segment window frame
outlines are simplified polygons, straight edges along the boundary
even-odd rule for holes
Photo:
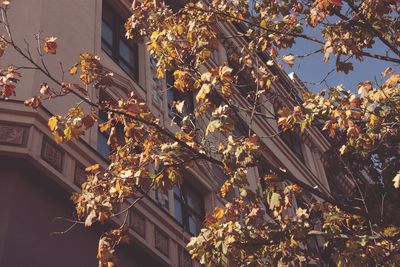
[[[134,80],[138,82],[139,72],[138,74],[139,65],[139,61],[138,44],[131,40],[127,40],[125,36],[124,21],[126,20],[125,16],[121,16],[111,4],[107,1],[103,1],[102,9],[101,38],[101,48],[107,55],[111,57],[116,64],[128,75]],[[120,51],[121,43],[123,43],[130,49],[129,51],[133,53],[134,58],[132,64],[123,57],[122,56]],[[107,25],[111,29],[112,33],[112,45],[104,38],[103,31],[103,23]],[[107,49],[111,50],[111,55],[107,50]],[[128,69],[126,71],[125,65]]]
[[[192,91],[186,91],[183,93],[178,90],[174,85],[175,79],[172,71],[166,71],[166,88],[167,86],[166,95],[166,100],[168,112],[168,116],[178,124],[179,124],[186,115],[193,113],[194,109],[194,99]],[[185,107],[182,113],[177,112],[177,110],[172,106],[173,102],[177,102],[178,101],[185,101]]]
[[[186,231],[195,236],[200,231],[201,225],[200,225],[199,229],[196,229],[196,232],[191,232],[190,228],[189,219],[191,215],[200,222],[203,222],[205,214],[204,197],[202,193],[197,190],[191,184],[184,183],[179,187],[175,187],[173,191],[174,199],[174,205],[175,209],[174,218],[181,226],[183,226]],[[187,203],[189,194],[188,195],[188,191],[194,193],[196,198],[200,201],[200,211],[197,211]],[[176,216],[176,203],[180,204],[181,221]],[[177,190],[179,190],[179,194],[178,195]]]

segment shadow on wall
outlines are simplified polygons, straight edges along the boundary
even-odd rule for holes
[[[35,267],[60,266],[80,266],[85,267],[98,265],[96,257],[97,251],[97,244],[100,231],[108,226],[96,226],[92,229],[86,229],[79,224],[66,234],[60,235],[51,235],[52,232],[63,231],[69,227],[70,223],[58,220],[54,221],[55,217],[71,218],[74,209],[72,203],[69,199],[70,193],[53,180],[47,177],[25,160],[1,156],[0,161],[0,208],[1,212],[0,219],[0,266],[9,267],[22,267],[26,266]],[[121,266],[161,266],[155,262],[142,262],[152,257],[146,257],[141,249],[132,245],[121,249],[118,256]]]

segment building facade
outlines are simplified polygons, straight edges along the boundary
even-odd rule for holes
[[[22,71],[23,77],[19,83],[16,97],[0,103],[0,203],[3,213],[0,217],[0,266],[96,266],[96,245],[102,225],[95,225],[91,231],[80,225],[64,234],[53,234],[68,229],[68,221],[54,218],[71,218],[73,210],[70,194],[80,190],[80,185],[85,179],[84,168],[100,161],[106,167],[109,150],[107,145],[108,133],[101,133],[96,127],[92,127],[81,140],[62,145],[55,145],[47,125],[48,118],[53,114],[64,114],[71,104],[79,101],[73,96],[67,96],[61,101],[53,99],[37,110],[25,107],[23,101],[39,92],[39,85],[48,79],[38,71]],[[9,13],[10,23],[17,43],[24,47],[24,38],[34,49],[35,41],[33,34],[38,32],[42,35],[58,37],[57,57],[48,57],[48,67],[58,79],[63,79],[59,61],[65,66],[72,66],[78,59],[81,52],[88,52],[99,55],[104,66],[114,73],[112,87],[104,91],[90,91],[90,98],[117,100],[132,91],[146,101],[151,112],[160,119],[162,124],[173,132],[177,129],[171,122],[173,115],[170,102],[180,97],[188,98],[192,96],[180,96],[172,89],[166,90],[168,81],[156,79],[155,63],[148,54],[145,43],[135,43],[124,38],[123,22],[129,15],[129,0],[90,0],[86,1],[20,0],[13,2]],[[224,204],[217,193],[223,181],[214,167],[204,163],[196,165],[184,174],[183,190],[171,190],[166,194],[154,191],[130,211],[129,230],[133,242],[119,250],[120,266],[195,266],[185,249],[185,245],[192,235],[197,235],[205,214],[211,212],[215,206]],[[288,133],[262,139],[261,156],[272,165],[283,166],[299,179],[325,192],[331,191],[324,167],[324,154],[329,148],[329,143],[317,129],[310,128],[302,134]],[[278,106],[286,105],[285,98],[295,94],[300,100],[304,87],[295,75],[289,76],[280,69],[265,68],[280,78],[271,85],[277,96],[271,100],[261,101],[260,112],[276,112]],[[235,38],[221,43],[209,64],[229,62],[231,54],[239,53],[245,39]],[[279,130],[275,120],[255,117],[250,129],[259,136],[271,136]],[[8,63],[24,67],[27,62],[9,48],[0,61],[1,68],[5,68]],[[235,25],[218,25],[220,34],[228,36],[236,31]],[[249,182],[255,186],[257,177],[265,170],[254,168],[249,171]],[[238,92],[236,102],[245,106],[247,100]],[[241,114],[243,121],[249,121],[249,114]],[[105,120],[106,114],[99,114],[99,121]],[[182,197],[190,201],[184,203]],[[117,217],[115,223],[121,222]]]

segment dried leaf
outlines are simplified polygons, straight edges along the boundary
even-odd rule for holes
[[[56,42],[57,38],[55,37],[46,37],[45,40],[44,46],[44,50],[46,54],[56,54],[57,44]]]
[[[282,58],[288,66],[292,67],[294,65],[295,61],[295,56],[291,54],[287,54],[289,55],[284,55]]]

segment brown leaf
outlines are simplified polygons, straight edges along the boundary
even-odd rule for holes
[[[381,72],[381,76],[384,77],[387,75],[392,73],[393,71],[391,67],[389,67],[384,70],[386,71]]]
[[[6,98],[11,97],[9,96],[14,96],[16,95],[15,90],[15,86],[10,84],[4,84],[2,88],[2,96]]]
[[[82,119],[82,123],[85,128],[86,129],[87,129],[93,126],[96,121],[97,121],[97,116],[96,118],[95,114],[91,113],[87,115]]]
[[[34,96],[34,97],[30,99],[25,101],[24,104],[27,106],[29,106],[35,109],[36,109],[41,106],[41,102],[40,97],[36,96]]]
[[[46,54],[56,54],[57,44],[56,42],[57,38],[55,37],[46,37],[45,40],[44,46],[44,50]]]
[[[336,64],[336,71],[339,72],[345,72],[343,73],[347,74],[351,71],[353,70],[353,64],[349,62],[348,63],[346,62],[337,61]]]
[[[49,94],[49,89],[50,89],[47,83],[42,83],[40,86],[40,94],[45,95]]]

